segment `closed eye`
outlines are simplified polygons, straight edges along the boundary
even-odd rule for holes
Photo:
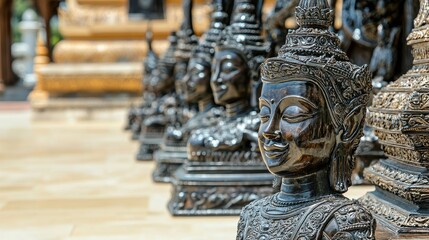
[[[264,123],[268,121],[269,121],[270,117],[270,110],[267,106],[263,105],[261,108],[259,115],[260,115],[261,122]]]
[[[311,111],[310,109],[306,109],[302,107],[293,105],[288,107],[283,111],[282,119],[290,123],[296,123],[301,122],[314,117],[318,112],[316,111]]]

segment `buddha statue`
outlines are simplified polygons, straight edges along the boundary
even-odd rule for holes
[[[143,65],[144,66],[143,73],[143,91],[145,91],[144,87],[145,81],[151,78],[152,73],[157,67],[159,59],[158,55],[153,51],[152,44],[152,37],[153,39],[151,28],[149,27],[146,33],[146,42],[148,47],[147,54],[144,60]],[[127,119],[127,123],[124,130],[131,130],[131,127],[138,122],[138,117],[136,116],[141,114],[141,109],[149,106],[150,101],[145,101],[145,97],[149,97],[143,94],[142,101],[140,105],[136,107],[132,106],[128,113]],[[139,115],[139,120],[141,117]],[[132,135],[138,137],[136,135]]]
[[[165,129],[168,125],[176,123],[180,124],[187,121],[195,113],[182,103],[180,100],[183,78],[186,71],[191,52],[198,42],[193,29],[192,22],[192,0],[183,1],[184,18],[180,29],[177,33],[177,47],[174,52],[175,62],[174,71],[169,77],[160,75],[159,79],[154,74],[148,86],[156,91],[154,92],[159,92],[163,89],[174,89],[163,95],[157,102],[158,106],[153,114],[142,121],[142,125],[140,135],[140,139],[141,143],[137,158],[143,160],[143,159],[150,160],[154,159],[153,153],[158,150],[163,140],[163,136]],[[160,79],[168,79],[172,81],[158,81]]]
[[[210,81],[215,103],[226,107],[224,116],[214,125],[192,131],[189,137],[187,146],[188,158],[182,166],[173,175],[172,182],[174,186],[173,195],[169,205],[170,212],[174,215],[232,215],[239,214],[243,206],[254,200],[272,194],[272,182],[273,178],[267,171],[257,150],[257,128],[259,121],[257,113],[252,107],[252,98],[256,98],[259,79],[258,68],[270,51],[268,44],[261,35],[261,12],[263,1],[257,0],[236,0],[234,6],[230,25],[225,28],[215,48]],[[184,95],[188,98],[194,97],[190,94]]]
[[[267,59],[261,66],[262,91],[259,101],[261,123],[258,134],[258,144],[264,161],[270,172],[282,178],[280,192],[253,202],[243,208],[238,226],[237,240],[264,239],[307,239],[316,240],[339,239],[374,239],[375,229],[375,222],[371,214],[358,203],[344,197],[341,193],[346,192],[351,183],[350,177],[353,166],[353,154],[361,137],[367,103],[371,90],[370,73],[367,66],[359,67],[351,63],[346,55],[339,47],[339,38],[328,29],[333,20],[332,13],[327,0],[301,0],[296,9],[296,17],[299,28],[288,33],[286,40],[277,57]]]
[[[173,173],[180,167],[187,158],[186,144],[189,136],[192,130],[200,128],[204,128],[216,124],[223,110],[214,104],[212,91],[210,87],[211,65],[212,58],[214,54],[214,49],[216,42],[225,26],[229,23],[229,17],[232,6],[231,1],[221,0],[214,0],[213,3],[214,10],[212,14],[212,19],[210,27],[200,40],[199,45],[195,48],[189,61],[188,69],[186,74],[183,78],[183,87],[181,87],[183,100],[189,104],[198,103],[198,112],[184,124],[173,124],[167,127],[160,149],[156,154],[156,167],[153,173],[153,179],[157,182],[169,182]]]
[[[131,123],[132,139],[139,139],[142,122],[149,116],[154,115],[159,107],[159,99],[167,93],[172,91],[173,87],[173,76],[175,64],[174,52],[176,51],[177,45],[177,40],[176,33],[172,32],[168,38],[169,46],[164,54],[162,55],[157,64],[150,74],[144,75],[143,82],[143,96],[141,105],[135,109],[135,120]]]

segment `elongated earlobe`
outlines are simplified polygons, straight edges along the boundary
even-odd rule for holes
[[[330,182],[331,188],[338,192],[342,193],[347,191],[349,186],[351,186],[351,174],[353,167],[353,162],[352,158],[349,154],[348,150],[346,145],[342,142],[337,143],[332,156],[330,168]]]

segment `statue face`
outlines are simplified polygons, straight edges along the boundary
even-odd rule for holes
[[[207,96],[207,94],[211,94],[210,84],[210,74],[211,76],[210,67],[206,64],[204,64],[203,60],[199,58],[192,58],[189,64],[188,71],[184,78],[184,94],[186,102],[195,102]]]
[[[172,82],[173,80],[171,76],[171,70],[166,66],[160,66],[159,68],[154,70],[151,76],[147,80],[144,80],[145,89],[149,91],[156,92],[160,92],[166,90],[172,86]]]
[[[235,101],[248,98],[248,87],[249,69],[246,62],[238,53],[231,50],[223,50],[216,52],[212,65],[213,66],[211,80],[211,86],[213,93],[215,102],[220,105],[224,105],[235,102]]]
[[[258,141],[264,162],[272,173],[282,177],[293,176],[310,173],[320,169],[328,165],[331,153],[335,145],[335,134],[333,125],[327,107],[328,107],[321,90],[311,82],[301,80],[278,83],[263,83],[262,91],[259,103],[261,122],[258,134]]]

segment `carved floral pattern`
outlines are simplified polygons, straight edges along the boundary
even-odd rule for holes
[[[415,173],[411,172],[407,172],[397,167],[389,166],[380,161],[380,162],[373,165],[368,168],[364,171],[364,175],[367,180],[373,184],[396,195],[406,199],[410,201],[417,202],[423,202],[429,200],[429,177],[422,174]]]
[[[243,209],[238,226],[237,240],[251,240],[255,239],[278,240],[285,240],[296,239],[303,240],[324,239],[345,239],[340,237],[346,235],[351,236],[351,239],[374,239],[373,232],[375,228],[372,216],[363,208],[355,202],[348,200],[341,196],[337,195],[330,195],[318,200],[281,206],[276,203],[277,193],[275,195],[253,202]],[[331,224],[338,226],[335,232],[326,231],[324,228]],[[335,235],[331,238],[328,235]]]
[[[368,194],[363,197],[359,199],[359,202],[377,216],[386,220],[392,224],[399,228],[409,227],[414,228],[423,228],[427,229],[429,226],[429,215],[409,215],[405,213],[398,210],[395,206],[390,204],[386,204],[380,201],[371,195]]]
[[[169,206],[170,212],[174,215],[236,215],[240,213],[242,208],[243,207],[253,201],[272,194],[273,190],[271,185],[261,186],[248,186],[250,187],[234,185],[236,186],[216,186],[216,184],[209,186],[198,186],[175,184],[173,192],[173,199],[170,200]]]

